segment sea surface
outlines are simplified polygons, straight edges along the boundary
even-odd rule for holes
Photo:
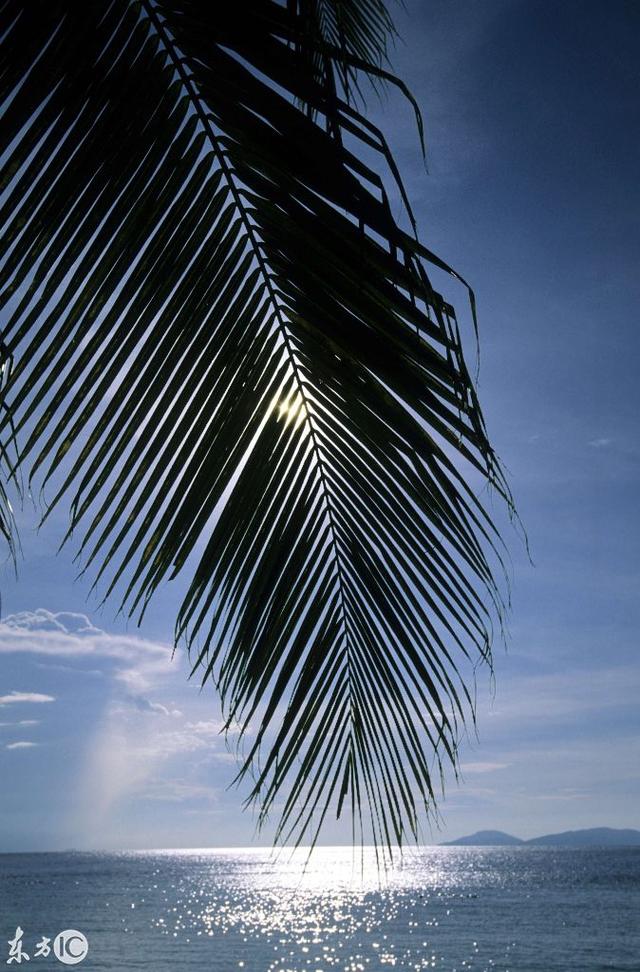
[[[436,969],[445,972],[596,972],[603,970],[640,971],[640,849],[454,848],[429,847],[407,853],[402,864],[381,872],[367,850],[364,862],[347,848],[319,848],[307,863],[307,854],[250,849],[94,853],[0,854],[0,968],[63,969],[51,948],[60,931],[79,930],[87,939],[89,951],[77,968],[126,971],[138,969],[209,972],[347,972]],[[10,956],[18,925],[23,934]],[[38,942],[49,940],[36,956]]]

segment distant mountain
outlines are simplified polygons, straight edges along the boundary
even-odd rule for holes
[[[525,841],[501,831],[485,830],[452,841],[446,842],[441,846],[571,846],[575,847],[618,846],[640,846],[640,831],[633,829],[615,829],[603,827],[564,832],[556,834],[545,835]]]
[[[524,843],[521,839],[513,836],[501,831],[493,830],[483,830],[456,840],[444,843],[443,846],[505,846],[520,845]]]
[[[640,846],[640,831],[633,829],[614,829],[605,827],[562,832],[555,834],[546,835],[526,841],[528,845],[562,846]]]

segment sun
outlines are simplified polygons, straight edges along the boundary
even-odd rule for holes
[[[284,420],[285,427],[292,424],[296,430],[304,423],[307,417],[307,410],[302,396],[298,390],[290,394],[287,398],[278,400],[276,404],[278,420]]]

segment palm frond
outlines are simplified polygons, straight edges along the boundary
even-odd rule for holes
[[[19,544],[13,511],[6,487],[5,480],[9,480],[15,475],[14,464],[6,447],[0,441],[0,468],[2,472],[0,479],[0,536],[7,549],[11,561],[15,567],[17,563],[17,552]],[[13,432],[11,416],[9,411],[4,403],[4,393],[11,375],[12,360],[3,342],[0,339],[0,405],[7,413],[6,419]],[[1,596],[0,598],[0,616],[1,614]]]
[[[6,315],[2,341],[15,362],[5,397],[20,445],[20,463],[55,489],[51,506],[70,498],[70,532],[82,530],[80,556],[108,597],[117,588],[129,613],[140,618],[159,585],[185,571],[189,585],[176,625],[176,640],[185,639],[200,677],[216,681],[230,723],[238,723],[248,742],[240,776],[249,776],[261,819],[282,799],[278,838],[315,841],[326,814],[349,807],[357,825],[386,847],[417,835],[420,809],[434,805],[434,774],[455,757],[459,727],[473,709],[460,661],[489,657],[491,616],[503,608],[493,569],[500,539],[469,482],[482,476],[510,503],[508,489],[487,437],[476,393],[465,363],[453,307],[430,285],[429,268],[453,273],[393,217],[384,178],[400,179],[383,135],[352,102],[353,79],[364,73],[381,82],[391,21],[380,0],[237,0],[232,4],[153,0],[74,3],[6,1],[0,8],[3,161],[0,284]]]

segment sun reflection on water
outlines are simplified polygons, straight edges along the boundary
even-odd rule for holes
[[[636,930],[640,891],[640,853],[633,849],[503,848],[427,847],[406,855],[402,863],[380,876],[371,856],[366,856],[363,870],[348,850],[320,848],[304,868],[306,854],[272,856],[267,850],[127,851],[4,855],[0,861],[0,906],[9,938],[19,917],[26,929],[64,927],[73,915],[73,925],[89,935],[95,968],[163,972],[346,972],[435,969],[441,972],[535,972],[597,972],[604,968],[635,969],[640,948],[640,932]]]
[[[441,849],[428,849],[404,857],[403,864],[385,872],[379,869],[373,853],[366,850],[363,857],[345,848],[318,848],[309,860],[307,851],[281,852],[276,858],[267,851],[245,850],[173,852],[182,862],[177,883],[163,890],[167,908],[151,920],[159,934],[188,942],[224,939],[225,951],[235,956],[230,968],[256,969],[260,972],[329,972],[336,969],[353,972],[391,968],[421,970],[446,968],[440,925],[446,923],[457,898],[473,899],[474,863],[468,859],[464,867],[464,893],[459,872],[464,855],[457,855],[454,868]],[[485,965],[475,965],[480,949],[477,940],[469,941],[457,972],[464,972],[471,967],[492,970],[508,968],[485,957]],[[259,947],[260,965],[248,959],[253,946]]]

